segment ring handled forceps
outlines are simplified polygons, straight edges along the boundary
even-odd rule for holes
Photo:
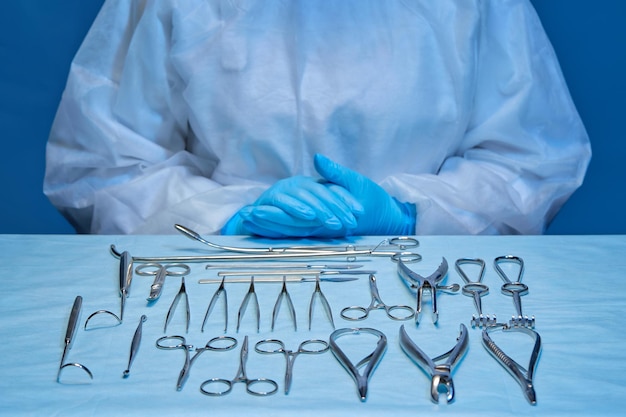
[[[517,315],[512,317],[508,324],[512,327],[523,327],[534,328],[535,324],[535,316],[530,317],[522,315],[521,296],[528,294],[528,286],[521,281],[524,270],[524,263],[522,258],[510,255],[496,257],[494,263],[494,267],[504,282],[501,288],[501,292],[506,295],[512,296]],[[506,264],[504,263],[513,263],[518,265],[518,274],[515,281],[511,281],[500,265]]]
[[[462,258],[455,261],[455,266],[457,271],[465,283],[465,284],[462,288],[462,293],[465,295],[473,298],[474,303],[478,316],[472,315],[471,323],[472,327],[484,327],[491,326],[496,324],[496,316],[483,315],[481,298],[489,293],[489,287],[482,283],[485,270],[485,261],[482,259],[477,259]],[[477,279],[473,281],[469,278],[462,267],[462,266],[467,264],[476,265],[480,268]]]
[[[372,310],[384,309],[387,315],[390,319],[399,321],[406,320],[413,318],[415,314],[414,310],[410,306],[402,305],[396,305],[390,306],[385,304],[380,297],[375,275],[370,273],[369,282],[371,301],[369,307],[355,306],[351,306],[343,308],[340,314],[342,318],[353,321],[357,321],[366,319]],[[400,315],[393,314],[400,312]]]
[[[454,366],[462,358],[468,347],[468,331],[464,324],[460,324],[460,334],[454,347],[447,352],[432,359],[425,354],[410,338],[405,330],[403,324],[400,329],[400,345],[405,354],[419,365],[425,371],[431,375],[431,398],[433,402],[438,403],[439,399],[439,388],[442,387],[446,389],[446,397],[448,404],[454,400],[454,386],[451,374]],[[443,359],[447,360],[443,363],[435,363]]]
[[[155,276],[153,283],[150,288],[150,293],[147,299],[150,302],[156,301],[161,295],[166,276],[184,276],[189,274],[190,270],[189,266],[180,263],[165,265],[158,263],[145,263],[136,267],[135,272],[137,275],[146,276]]]
[[[437,306],[437,291],[440,290],[444,291],[457,292],[461,287],[457,284],[446,286],[439,284],[446,277],[448,270],[448,264],[446,259],[442,257],[442,262],[434,273],[426,277],[416,273],[407,267],[400,258],[397,263],[397,270],[399,275],[408,287],[416,290],[416,295],[417,305],[415,315],[415,321],[418,325],[422,311],[423,303],[423,292],[430,292],[431,297],[432,315],[432,323],[437,323],[439,314]]]
[[[75,299],[72,307],[64,340],[64,347],[58,371],[57,376],[57,382],[61,383],[61,376],[62,370],[68,367],[75,367],[81,369],[87,373],[91,380],[93,376],[90,370],[85,366],[79,363],[65,363],[66,356],[70,349],[71,349],[76,332],[82,306],[82,297],[78,295]]]
[[[315,340],[306,340],[301,343],[296,351],[286,349],[285,345],[281,340],[273,339],[265,339],[256,343],[255,347],[255,351],[261,354],[283,354],[286,360],[285,381],[284,393],[287,395],[289,392],[292,384],[293,376],[293,368],[296,357],[301,354],[321,354],[329,350],[329,346],[326,341],[317,339]],[[313,346],[318,346],[317,350]]]
[[[184,365],[180,372],[177,382],[177,390],[181,391],[189,376],[191,367],[200,354],[206,351],[225,351],[232,350],[237,344],[236,339],[228,336],[218,336],[209,340],[204,347],[196,348],[194,356],[190,358],[190,351],[194,351],[194,346],[186,344],[186,339],[182,336],[163,336],[156,341],[157,348],[166,350],[175,349],[181,349],[185,351],[185,360]]]

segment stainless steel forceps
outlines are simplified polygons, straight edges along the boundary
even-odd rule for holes
[[[277,319],[282,300],[284,300],[287,305],[294,327],[294,331],[297,331],[297,322],[295,309],[290,295],[287,289],[286,283],[287,281],[287,277],[283,275],[283,281],[281,289],[274,306],[272,316],[271,330],[274,331],[275,323]]]
[[[254,276],[251,277],[250,285],[248,291],[244,297],[238,311],[237,324],[236,330],[239,332],[239,330],[242,318],[246,310],[250,300],[252,300],[254,304],[256,311],[256,324],[257,334],[260,330],[260,309],[257,295],[255,289],[254,280]]]
[[[177,294],[173,300],[168,310],[166,317],[164,328],[164,334],[167,330],[167,327],[172,317],[172,314],[178,304],[180,299],[183,298],[185,302],[186,312],[186,332],[188,332],[190,323],[190,318],[191,316],[188,296],[186,290],[184,276],[181,279],[181,285],[179,290]]]
[[[150,288],[150,293],[146,300],[150,302],[156,301],[160,297],[166,276],[184,276],[190,274],[190,269],[188,265],[179,263],[173,264],[145,263],[136,267],[135,272],[137,275],[146,276],[155,276],[153,283]]]
[[[223,277],[219,286],[213,295],[211,299],[207,308],[203,322],[201,328],[201,330],[203,333],[205,324],[219,297],[223,294],[224,301],[223,305],[224,321],[224,332],[228,331],[227,330],[228,324],[228,307],[227,294],[224,283],[224,279]]]
[[[447,393],[446,397],[448,404],[454,400],[454,386],[451,374],[453,366],[461,359],[468,347],[468,332],[466,326],[462,324],[460,326],[460,334],[457,340],[457,344],[449,351],[432,359],[425,354],[410,338],[402,325],[400,329],[400,345],[405,354],[419,365],[426,372],[431,375],[431,398],[433,402],[438,403],[439,397],[439,388],[444,387]],[[448,358],[443,364],[437,364],[436,362]]]
[[[390,306],[385,304],[380,297],[375,275],[371,274],[369,277],[369,281],[371,300],[369,307],[355,306],[349,306],[342,309],[340,314],[342,318],[353,321],[357,321],[366,319],[372,310],[384,309],[387,315],[390,319],[399,321],[413,318],[415,314],[414,310],[410,306],[404,305],[394,305]],[[400,315],[395,315],[394,312],[401,312]]]
[[[442,257],[442,261],[436,271],[427,277],[422,276],[409,269],[401,259],[398,259],[397,266],[398,273],[408,287],[416,290],[416,295],[417,305],[415,315],[415,321],[418,325],[422,311],[423,301],[423,295],[424,291],[430,292],[431,296],[432,314],[432,319],[433,323],[437,323],[438,319],[437,297],[437,291],[439,290],[455,292],[459,290],[460,286],[456,284],[445,286],[439,284],[446,277],[448,270],[448,264],[446,259]]]
[[[313,315],[313,311],[315,299],[319,298],[321,303],[330,322],[334,330],[335,326],[332,314],[332,310],[328,301],[324,294],[321,290],[320,283],[320,276],[316,274],[316,279],[315,288],[310,301],[308,313],[309,330],[311,330]]]

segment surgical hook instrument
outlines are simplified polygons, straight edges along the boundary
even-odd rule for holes
[[[293,368],[295,360],[299,354],[321,354],[329,350],[329,345],[326,341],[317,339],[315,340],[306,340],[301,343],[296,351],[286,349],[285,345],[281,340],[273,339],[265,339],[256,343],[255,347],[255,351],[261,354],[283,354],[286,361],[284,394],[289,394],[293,378]],[[320,346],[316,349],[312,348],[312,346]]]
[[[456,292],[461,288],[458,284],[444,286],[439,283],[446,277],[448,270],[448,264],[446,259],[442,257],[442,261],[437,270],[427,277],[420,275],[409,269],[400,258],[397,263],[397,270],[399,275],[408,287],[416,290],[416,297],[417,305],[415,313],[415,321],[418,325],[422,311],[423,303],[423,295],[424,291],[430,292],[431,296],[432,316],[433,323],[437,323],[439,314],[437,304],[437,290]]]
[[[370,328],[343,328],[335,330],[330,336],[329,341],[330,350],[338,361],[350,375],[354,380],[357,386],[357,391],[361,401],[366,401],[368,390],[368,382],[386,350],[387,344],[387,338],[384,333],[378,330]],[[338,345],[336,341],[339,338],[346,335],[358,335],[362,333],[368,333],[378,337],[376,346],[372,352],[359,361],[356,365],[352,363],[348,357]],[[358,370],[365,365],[366,366],[362,374]]]
[[[130,368],[135,357],[138,351],[142,336],[142,330],[143,324],[147,319],[146,315],[141,315],[139,323],[136,329],[132,340],[127,368],[123,373],[123,378],[128,378],[130,373]]]
[[[462,293],[465,295],[473,298],[474,303],[478,316],[472,315],[471,323],[472,327],[484,327],[496,324],[496,316],[483,315],[481,297],[489,293],[489,287],[482,282],[485,270],[485,260],[477,258],[473,259],[466,258],[456,259],[455,266],[457,271],[466,284],[462,288]],[[472,282],[461,266],[468,264],[478,266],[479,268],[478,278]]]
[[[69,318],[64,341],[64,347],[58,371],[57,376],[57,382],[61,382],[60,379],[62,370],[68,367],[76,367],[85,371],[92,380],[93,376],[89,369],[80,363],[64,363],[67,355],[72,346],[78,323],[82,305],[82,296],[77,296],[74,301]]]
[[[309,326],[309,330],[311,330],[313,315],[313,311],[315,299],[319,298],[321,303],[330,322],[334,330],[335,326],[332,314],[332,310],[328,301],[325,295],[321,290],[320,283],[320,278],[317,274],[315,284],[315,288],[312,294],[311,299],[309,305],[308,316]]]
[[[287,290],[286,281],[287,276],[283,276],[283,282],[281,290],[278,296],[273,309],[271,327],[272,332],[275,326],[276,319],[277,319],[281,303],[283,300],[286,302],[294,327],[294,331],[297,331],[297,325],[296,314],[294,306],[290,295]]]
[[[223,305],[224,319],[224,332],[228,331],[227,330],[228,324],[228,305],[227,294],[224,283],[224,278],[222,278],[219,286],[213,295],[211,299],[207,308],[201,328],[201,331],[204,332],[204,328],[205,324],[219,297],[223,294],[224,301]]]
[[[254,276],[251,277],[250,285],[248,291],[244,297],[238,311],[237,324],[236,330],[239,332],[239,330],[242,318],[247,308],[248,304],[251,298],[255,306],[256,314],[256,322],[257,334],[260,330],[260,309],[257,295],[255,289],[254,280]]]
[[[182,276],[187,275],[191,272],[189,266],[180,263],[165,265],[157,263],[145,263],[136,267],[135,272],[137,275],[146,276],[155,276],[153,283],[150,288],[150,293],[147,299],[150,302],[156,301],[161,295],[166,276]]]
[[[183,367],[180,372],[177,382],[177,391],[181,391],[190,374],[191,367],[199,355],[208,350],[213,351],[225,351],[232,350],[237,344],[237,340],[229,336],[218,336],[209,340],[204,347],[195,348],[195,354],[190,359],[190,351],[194,351],[194,346],[186,344],[186,339],[182,336],[163,336],[156,341],[157,348],[166,350],[171,349],[181,349],[185,351],[185,361]],[[222,347],[221,343],[225,343]]]
[[[355,321],[366,319],[369,315],[370,311],[378,309],[384,309],[388,317],[393,320],[407,320],[413,318],[415,314],[414,310],[410,307],[405,305],[396,305],[390,306],[385,304],[380,297],[375,275],[371,274],[369,277],[369,282],[371,301],[368,307],[354,306],[345,307],[340,314],[344,319]],[[402,315],[393,315],[398,311],[406,313]]]
[[[167,327],[171,319],[173,311],[175,310],[178,304],[180,299],[183,298],[185,302],[186,310],[186,332],[188,332],[190,323],[190,318],[191,316],[188,296],[186,291],[185,280],[183,276],[181,279],[181,285],[179,290],[177,294],[173,300],[168,310],[166,317],[164,328],[164,334],[167,330]]]
[[[250,394],[258,396],[266,396],[274,394],[278,391],[278,384],[273,380],[265,378],[258,378],[252,379],[248,378],[246,370],[246,364],[248,356],[248,336],[245,336],[240,352],[239,367],[237,373],[234,378],[230,380],[219,378],[214,378],[204,381],[201,385],[200,390],[203,394],[211,396],[220,396],[225,395],[232,391],[234,384],[239,383],[244,383],[246,386],[246,391]],[[222,391],[210,391],[205,388],[212,384],[218,384],[225,385],[226,389]],[[264,391],[260,391],[254,390],[255,385],[268,386],[270,390]]]
[[[504,324],[494,326],[483,329],[482,340],[484,346],[487,350],[515,379],[520,385],[525,396],[531,405],[535,405],[537,401],[533,381],[534,372],[538,361],[541,349],[541,336],[535,331],[527,327],[514,327]],[[505,332],[510,331],[516,331],[525,333],[534,339],[533,349],[529,361],[527,370],[509,356],[503,352],[501,348],[497,346],[491,338],[489,332],[500,330]]]
[[[453,402],[455,392],[452,377],[451,378],[452,369],[462,357],[466,351],[468,346],[468,332],[465,324],[460,324],[460,334],[454,347],[447,352],[432,359],[425,354],[411,339],[406,332],[403,324],[400,329],[400,346],[407,356],[415,362],[426,372],[430,374],[431,378],[431,388],[430,392],[432,401],[438,404],[439,398],[439,388],[442,387],[446,390],[446,399],[448,403]],[[435,363],[443,359],[447,360],[443,363]]]
[[[524,272],[524,263],[522,258],[510,255],[496,257],[494,261],[494,266],[497,272],[504,282],[501,288],[501,292],[506,295],[512,296],[517,315],[512,317],[509,323],[511,327],[526,327],[533,328],[535,325],[535,317],[522,316],[521,296],[528,294],[528,286],[520,281]],[[500,265],[510,263],[517,264],[518,268],[518,274],[515,281],[511,281]]]
[[[115,318],[118,322],[114,325],[118,325],[123,322],[123,318],[125,307],[126,298],[128,297],[133,276],[133,258],[127,250],[121,253],[114,252],[113,246],[111,249],[114,254],[119,257],[120,261],[119,272],[119,291],[121,300],[120,313],[119,317],[115,314],[108,310],[99,310],[91,314],[86,321],[84,327],[86,330],[90,319],[99,314],[107,314]]]

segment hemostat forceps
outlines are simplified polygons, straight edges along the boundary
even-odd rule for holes
[[[471,323],[472,327],[484,327],[494,325],[496,324],[496,316],[483,315],[482,308],[481,297],[489,293],[489,287],[482,283],[485,269],[485,261],[481,259],[475,259],[461,258],[456,261],[455,264],[456,269],[461,277],[466,283],[462,288],[462,293],[467,296],[473,297],[474,304],[479,317],[472,315]],[[470,280],[461,266],[468,264],[478,265],[480,268],[477,280],[475,281]]]
[[[188,332],[190,323],[190,316],[191,318],[188,296],[186,290],[184,276],[181,279],[181,285],[179,290],[177,294],[173,300],[168,310],[166,317],[164,328],[164,334],[167,330],[167,327],[171,319],[172,314],[179,302],[180,298],[183,298],[185,302],[186,312],[186,332]]]
[[[119,276],[119,289],[121,301],[120,312],[119,317],[110,311],[106,310],[99,310],[91,314],[86,321],[84,327],[86,330],[90,319],[99,314],[107,314],[115,318],[117,321],[116,325],[122,324],[125,307],[126,298],[128,297],[133,276],[133,259],[129,252],[125,251],[122,253],[116,252],[112,246],[111,250],[114,255],[120,259]]]
[[[273,332],[275,325],[276,319],[277,319],[281,303],[283,300],[286,302],[294,327],[294,331],[297,331],[297,323],[295,309],[290,295],[287,289],[286,283],[287,277],[283,275],[283,282],[281,290],[278,296],[273,309],[272,318],[271,329]]]
[[[346,370],[354,380],[356,384],[359,397],[362,402],[366,400],[368,388],[368,382],[373,372],[386,350],[387,344],[387,338],[383,333],[378,330],[370,328],[345,328],[336,330],[330,335],[329,342],[330,350],[338,361]],[[348,334],[353,335],[358,335],[362,333],[368,333],[378,337],[378,341],[374,350],[362,359],[355,365],[353,364],[336,342],[337,339]],[[359,368],[366,365],[363,375],[359,373]]]
[[[427,277],[422,276],[409,269],[400,258],[397,263],[398,274],[409,288],[416,290],[416,296],[417,304],[415,316],[415,322],[419,325],[420,316],[422,312],[423,298],[424,291],[430,292],[431,296],[432,314],[432,319],[433,323],[437,323],[438,319],[437,296],[437,290],[450,291],[455,292],[459,290],[460,286],[456,284],[445,286],[438,284],[446,277],[448,270],[448,264],[446,259],[442,257],[442,262],[434,273]]]
[[[176,264],[163,265],[158,263],[147,263],[138,266],[135,270],[135,274],[143,276],[155,276],[153,283],[151,286],[150,293],[147,299],[150,302],[155,301],[160,297],[166,276],[184,276],[190,274],[190,269],[187,265],[178,263]]]
[[[74,301],[68,322],[66,333],[64,340],[64,347],[58,371],[57,376],[57,382],[61,382],[60,378],[62,370],[67,367],[76,367],[85,371],[92,380],[93,376],[89,369],[80,363],[64,363],[67,354],[71,348],[76,331],[80,315],[82,304],[82,296],[77,296]]]
[[[223,310],[224,314],[224,332],[228,331],[227,330],[228,324],[228,308],[227,293],[225,289],[224,283],[224,279],[223,277],[219,286],[213,295],[207,308],[203,322],[201,328],[201,330],[203,333],[205,324],[209,316],[221,294],[225,295],[224,296],[224,306]]]
[[[528,294],[528,287],[520,281],[524,271],[524,263],[522,259],[516,256],[508,255],[495,258],[494,263],[494,267],[504,282],[501,288],[502,293],[513,297],[513,302],[518,316],[513,316],[509,323],[510,327],[526,327],[533,328],[535,325],[535,317],[522,316],[521,296]],[[511,281],[500,266],[505,263],[514,263],[518,265],[518,275],[516,281]]]
[[[425,371],[431,375],[431,398],[433,402],[438,403],[439,397],[439,387],[442,386],[448,391],[446,397],[448,404],[454,400],[454,385],[451,375],[452,369],[457,362],[463,357],[468,345],[468,334],[466,326],[462,324],[460,326],[460,334],[457,340],[457,344],[449,351],[432,359],[427,356],[409,337],[406,332],[403,324],[400,329],[400,345],[406,355],[418,364]],[[444,363],[438,364],[435,362],[448,358]]]
[[[504,324],[500,324],[495,326],[489,327],[483,330],[482,337],[482,341],[484,346],[488,351],[516,380],[520,385],[525,396],[532,405],[536,405],[536,395],[533,382],[534,371],[538,361],[541,349],[541,336],[535,331],[527,327],[511,327]],[[534,339],[534,345],[529,362],[528,369],[526,369],[502,351],[493,341],[489,335],[489,333],[497,330],[506,331],[514,331],[526,333]]]
[[[194,346],[186,344],[185,338],[181,336],[165,336],[160,338],[155,342],[158,349],[181,349],[185,351],[185,362],[183,367],[180,372],[177,382],[177,390],[180,391],[183,387],[189,376],[191,367],[200,354],[207,350],[214,351],[227,351],[233,349],[237,344],[236,339],[228,336],[218,336],[209,340],[204,347],[196,348],[194,356],[190,358],[190,354],[189,352],[194,350]],[[226,344],[221,344],[226,342]]]
[[[380,297],[376,282],[376,278],[374,274],[369,275],[369,281],[371,300],[369,307],[353,306],[345,307],[340,314],[344,319],[354,321],[363,320],[367,318],[372,310],[380,309],[384,309],[388,317],[393,320],[407,320],[413,318],[415,314],[414,310],[410,307],[405,305],[396,305],[390,306],[385,304]],[[394,312],[398,312],[399,310],[401,315],[395,315]]]

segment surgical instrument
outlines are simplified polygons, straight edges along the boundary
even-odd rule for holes
[[[167,327],[171,319],[173,311],[175,310],[178,304],[180,299],[183,298],[185,302],[186,310],[186,332],[188,332],[190,323],[190,318],[191,316],[188,296],[186,291],[185,280],[183,276],[181,279],[181,285],[179,290],[177,294],[173,300],[168,310],[166,317],[164,328],[164,334],[167,330]]]
[[[123,378],[128,378],[130,373],[130,368],[135,357],[138,351],[141,340],[143,323],[148,319],[145,315],[141,315],[139,323],[136,329],[132,340],[127,368],[123,373]]]
[[[222,278],[219,286],[213,295],[211,299],[207,308],[201,328],[201,331],[204,332],[204,327],[207,320],[217,301],[222,294],[224,295],[223,311],[224,315],[224,332],[228,331],[227,330],[228,324],[228,307],[227,294],[224,283],[224,278]]]
[[[465,324],[460,324],[460,334],[454,347],[447,352],[432,359],[425,354],[411,339],[406,332],[404,325],[401,326],[399,334],[400,340],[400,346],[407,356],[415,362],[426,372],[431,376],[431,388],[430,392],[432,401],[438,404],[440,387],[446,390],[446,399],[448,403],[453,402],[455,392],[452,377],[451,378],[452,369],[463,356],[467,349],[468,345],[468,332]],[[443,363],[435,363],[443,359],[447,360]]]
[[[364,266],[361,264],[348,263],[342,264],[315,264],[296,262],[255,262],[233,263],[223,264],[225,263],[209,264],[205,265],[205,269],[227,269],[231,270],[244,269],[266,269],[270,270],[277,269],[283,269],[316,270],[324,269],[345,270],[357,269]]]
[[[462,293],[465,295],[473,298],[474,303],[478,316],[472,315],[471,323],[472,327],[484,327],[494,325],[496,322],[496,316],[483,315],[481,297],[489,293],[489,287],[482,283],[485,269],[485,261],[482,259],[477,259],[462,258],[456,260],[455,265],[457,271],[466,284],[462,288]],[[474,281],[469,278],[461,266],[470,264],[469,265],[479,266],[478,278]]]
[[[413,318],[415,314],[414,310],[410,307],[405,305],[396,305],[390,306],[385,304],[380,297],[375,275],[371,274],[369,277],[369,282],[371,301],[368,307],[354,306],[346,307],[342,309],[340,314],[344,319],[353,321],[364,320],[369,316],[370,311],[380,309],[384,309],[388,317],[393,320],[407,320]],[[394,312],[400,312],[402,315],[395,315]]]
[[[324,294],[321,290],[320,283],[320,275],[316,276],[315,287],[314,291],[313,291],[309,305],[308,316],[309,326],[309,330],[311,330],[313,315],[313,311],[315,299],[319,298],[321,303],[328,318],[334,330],[335,326],[332,314],[332,310],[328,301]]]
[[[397,265],[398,274],[409,288],[416,290],[416,297],[417,305],[415,315],[415,321],[418,325],[422,311],[423,297],[424,291],[430,292],[431,296],[432,316],[433,323],[437,323],[439,314],[437,306],[437,290],[456,292],[461,288],[458,284],[444,286],[439,283],[446,277],[448,270],[448,264],[446,259],[442,257],[442,261],[436,271],[427,277],[422,276],[409,269],[401,259],[398,260]]]
[[[525,327],[514,327],[504,324],[499,324],[484,329],[482,333],[482,341],[484,346],[487,350],[515,379],[519,383],[526,398],[533,405],[537,404],[536,395],[533,383],[534,372],[538,361],[541,349],[541,338],[539,334],[531,328]],[[534,339],[534,346],[529,361],[527,370],[509,356],[503,352],[501,348],[496,345],[489,335],[490,332],[499,330],[506,332],[511,331],[521,332],[525,333]]]
[[[253,270],[231,271],[220,271],[216,274],[219,276],[232,277],[253,276],[304,276],[313,276],[318,275],[322,276],[347,275],[368,275],[378,273],[374,270],[329,270],[323,269],[306,271],[302,270],[276,269],[278,270]]]
[[[256,343],[255,347],[255,351],[261,354],[283,354],[286,361],[284,394],[289,394],[293,378],[293,368],[296,357],[301,354],[322,354],[329,350],[329,345],[326,341],[317,339],[315,340],[306,340],[301,343],[296,351],[286,349],[285,345],[281,340],[273,339],[265,339]],[[313,348],[318,345],[317,349]]]
[[[517,315],[512,317],[509,323],[511,327],[526,327],[533,328],[535,325],[535,317],[522,316],[521,296],[528,294],[528,289],[527,285],[521,282],[522,277],[524,270],[524,264],[523,259],[516,256],[508,255],[496,257],[494,263],[494,267],[504,282],[501,288],[501,292],[506,295],[512,296]],[[511,281],[501,266],[506,263],[512,263],[517,265],[518,273],[515,281]]]
[[[248,304],[251,298],[255,306],[256,314],[256,322],[257,334],[260,330],[260,309],[257,295],[255,290],[254,279],[254,275],[250,281],[250,285],[248,291],[244,297],[238,311],[237,324],[236,330],[239,332],[239,330],[242,318],[247,308]]]
[[[118,325],[123,322],[123,318],[125,307],[126,298],[128,297],[133,276],[133,258],[127,250],[121,253],[115,252],[113,246],[111,249],[115,256],[118,256],[120,260],[119,273],[119,290],[121,301],[120,312],[119,316],[108,310],[99,310],[91,314],[86,321],[84,327],[86,330],[90,319],[100,314],[107,314],[115,318],[118,322],[114,325]]]
[[[279,276],[271,276],[257,277],[255,274],[255,282],[260,283],[283,283],[283,278]],[[318,277],[308,277],[292,275],[286,277],[286,282],[313,282],[317,281]],[[358,280],[358,277],[319,277],[319,281],[330,282],[344,282]],[[221,283],[223,279],[208,278],[210,279],[202,279],[198,280],[198,284],[206,284]],[[249,283],[251,278],[247,278],[230,278],[225,282],[230,283]]]
[[[93,376],[89,369],[80,363],[64,363],[67,354],[72,346],[80,315],[82,304],[82,296],[77,296],[74,301],[69,318],[64,341],[64,347],[58,371],[57,376],[57,382],[61,382],[60,378],[62,370],[67,367],[76,367],[85,371],[92,380]]]
[[[246,391],[250,394],[258,396],[266,396],[274,394],[278,391],[278,384],[273,380],[265,378],[258,378],[252,379],[248,378],[246,370],[246,364],[248,356],[248,336],[245,336],[240,352],[239,367],[237,373],[234,378],[230,380],[219,378],[213,378],[205,381],[200,385],[200,390],[203,394],[211,396],[220,396],[225,395],[232,391],[233,385],[237,383],[244,383],[246,386]],[[218,384],[223,385],[227,388],[222,391],[215,391],[207,390],[207,386]],[[267,386],[268,390],[263,391],[254,389],[256,385]]]
[[[366,401],[368,390],[368,382],[386,350],[387,344],[387,337],[381,331],[371,328],[342,328],[334,331],[329,338],[329,347],[334,356],[355,381],[359,397],[362,401]],[[339,338],[346,335],[359,335],[363,333],[367,333],[378,337],[376,346],[372,352],[359,361],[356,365],[352,363],[345,353],[338,345],[336,341]],[[366,365],[363,373],[361,374],[358,369]]]
[[[276,320],[278,316],[279,310],[281,305],[281,301],[285,301],[289,310],[290,315],[294,326],[294,331],[297,331],[297,322],[295,309],[290,295],[287,290],[286,281],[287,276],[283,276],[283,282],[281,290],[278,296],[273,309],[271,326],[271,330],[274,330]]]
[[[185,351],[185,361],[183,367],[180,372],[177,382],[177,391],[181,391],[190,374],[191,367],[200,354],[206,351],[225,351],[232,350],[237,344],[236,338],[226,336],[218,336],[209,340],[204,347],[195,348],[195,354],[190,358],[190,351],[194,351],[194,346],[186,344],[186,339],[182,336],[174,336],[163,336],[156,341],[157,348],[166,350],[171,349],[181,349]]]
[[[155,276],[154,281],[150,288],[150,293],[147,299],[150,302],[155,301],[160,297],[166,276],[182,276],[190,274],[190,269],[187,265],[178,263],[176,264],[163,265],[158,263],[145,263],[136,267],[135,272],[137,275],[146,276]]]

